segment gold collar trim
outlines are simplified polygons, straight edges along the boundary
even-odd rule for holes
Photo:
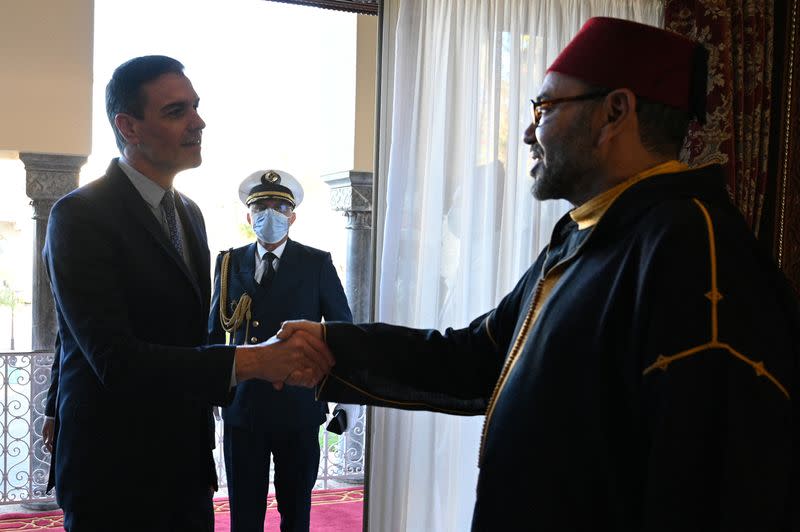
[[[626,190],[637,183],[649,177],[664,174],[684,172],[690,169],[687,165],[676,160],[671,160],[650,168],[639,173],[608,190],[596,196],[582,205],[569,212],[571,219],[578,224],[579,229],[585,229],[596,225],[614,201]]]
[[[282,199],[287,201],[291,204],[294,209],[295,205],[295,201],[292,194],[280,191],[261,191],[259,192],[251,193],[246,199],[246,205],[250,206],[249,205],[254,202],[262,199],[269,198],[273,198]]]

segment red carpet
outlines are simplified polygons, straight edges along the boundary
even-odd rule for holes
[[[311,532],[360,532],[362,528],[363,487],[327,490],[320,490],[312,492]],[[0,515],[0,531],[63,531],[63,519],[61,510],[35,513],[12,513]],[[229,511],[227,498],[215,499],[215,532],[229,532]],[[279,516],[274,495],[269,495],[268,506],[265,530],[279,531]]]

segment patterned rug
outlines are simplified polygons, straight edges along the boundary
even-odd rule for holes
[[[362,526],[363,486],[354,488],[319,490],[312,492],[311,532],[361,532]],[[63,531],[63,515],[60,510],[34,513],[12,513],[0,515],[0,531]],[[214,500],[215,522],[215,532],[229,532],[229,507],[227,497]],[[268,500],[268,507],[264,530],[279,530],[279,516],[274,495],[269,495]]]

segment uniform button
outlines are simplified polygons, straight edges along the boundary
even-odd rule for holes
[[[256,343],[258,342],[258,338],[254,336],[254,337],[251,338],[251,343]]]
[[[260,322],[256,320],[255,319],[252,323],[253,327],[258,327],[260,324]]]

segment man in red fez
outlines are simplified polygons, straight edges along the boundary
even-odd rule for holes
[[[758,531],[799,530],[798,462],[798,351],[800,331],[796,300],[778,269],[759,245],[726,194],[721,167],[714,165],[691,169],[676,160],[691,119],[704,120],[706,54],[699,45],[667,31],[622,20],[599,18],[590,19],[550,67],[533,106],[533,121],[523,136],[533,155],[533,193],[538,199],[565,198],[575,206],[555,227],[550,244],[500,305],[462,329],[443,333],[385,325],[299,322],[285,324],[280,338],[302,329],[325,339],[338,362],[318,390],[327,400],[470,415],[485,414],[473,530]]]

